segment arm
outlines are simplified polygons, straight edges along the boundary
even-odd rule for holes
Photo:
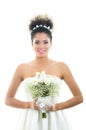
[[[83,97],[81,92],[72,74],[70,70],[66,64],[64,63],[60,63],[61,69],[60,67],[61,71],[62,78],[69,88],[72,93],[73,97],[72,98],[68,100],[57,104],[50,109],[52,110],[59,110],[69,108],[77,105],[81,103],[82,101],[83,103]]]
[[[6,105],[7,105],[18,108],[29,108],[36,109],[36,107],[35,102],[27,102],[21,101],[15,98],[15,96],[19,86],[23,79],[23,75],[22,77],[23,73],[22,75],[23,69],[23,65],[19,65],[16,70],[13,77],[12,81],[9,87],[8,92],[7,92],[5,101]]]

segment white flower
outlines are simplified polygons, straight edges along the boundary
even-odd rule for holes
[[[31,94],[34,99],[37,99],[37,104],[39,107],[40,108],[42,107],[44,111],[44,107],[46,109],[47,106],[49,106],[53,105],[54,101],[53,103],[53,98],[59,95],[59,88],[60,90],[59,85],[60,82],[58,80],[60,79],[53,76],[46,74],[43,70],[41,73],[37,72],[36,73],[35,77],[31,78],[27,78],[29,79],[25,82],[24,86],[27,92],[30,92]]]
[[[33,98],[37,99],[38,97],[42,97],[49,96],[54,97],[59,94],[59,83],[57,82],[57,78],[56,78],[52,76],[47,74],[43,71],[44,72],[38,73],[40,72],[37,72],[35,77],[28,79],[26,83],[24,84],[26,91],[30,91],[33,97]]]

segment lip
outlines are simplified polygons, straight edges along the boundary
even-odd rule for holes
[[[38,50],[36,51],[40,54],[45,54],[46,52],[46,50]]]

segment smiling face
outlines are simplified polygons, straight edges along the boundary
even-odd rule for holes
[[[43,32],[41,32],[36,34],[35,35],[33,39],[32,44],[32,45],[37,57],[46,57],[47,56],[52,43],[51,44],[50,37],[48,36],[49,35]]]

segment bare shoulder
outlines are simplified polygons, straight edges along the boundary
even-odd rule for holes
[[[62,61],[61,61],[55,61],[57,65],[62,66],[68,65],[64,62]]]
[[[69,68],[67,64],[64,62],[57,62],[57,65],[62,69],[68,69]]]
[[[17,74],[21,74],[24,69],[26,65],[25,63],[23,63],[19,64],[16,68],[15,74],[16,73]]]
[[[31,69],[32,67],[30,62],[26,62],[28,63],[20,63],[16,68],[16,72],[15,70],[16,75],[18,75],[22,80],[26,77],[30,75]]]
[[[59,69],[63,79],[68,78],[70,75],[71,77],[71,71],[68,65],[64,62],[57,62],[57,65]]]
[[[17,66],[17,69],[20,70],[24,70],[31,67],[31,62],[25,62],[27,63],[22,63]]]
[[[59,61],[60,62],[55,62],[56,65],[59,69],[64,70],[69,68],[67,64],[65,62]]]

